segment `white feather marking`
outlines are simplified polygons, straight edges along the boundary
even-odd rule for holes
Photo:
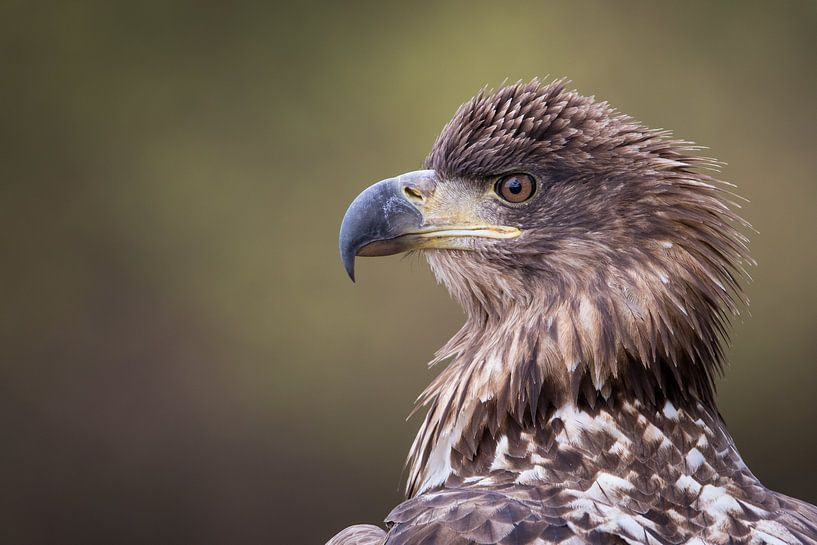
[[[623,478],[604,472],[599,472],[596,478],[596,483],[606,490],[624,490],[628,491],[634,488],[633,484]]]
[[[619,438],[608,450],[609,453],[617,456],[622,457],[630,453],[630,447],[629,443],[632,443],[628,440],[626,443]]]
[[[762,508],[745,501],[738,500],[741,507],[751,512],[760,517],[768,516],[769,512]]]
[[[765,543],[772,545],[788,545],[795,544],[800,542],[790,531],[778,522],[769,520],[759,520],[754,529],[754,534]]]
[[[618,527],[630,536],[634,538],[641,538],[644,534],[644,526],[632,517],[627,515],[622,515],[617,520]]]
[[[755,537],[761,540],[761,542],[766,544],[773,545],[789,545],[791,544],[776,537],[759,530],[755,530],[753,533]]]
[[[599,472],[594,483],[584,492],[587,496],[597,501],[604,503],[610,503],[621,497],[621,490],[628,491],[633,489],[633,485],[624,479],[605,472]]]
[[[495,353],[491,353],[486,360],[485,365],[485,369],[489,374],[493,374],[495,372],[501,372],[505,370],[502,359]]]
[[[550,460],[545,458],[538,454],[532,454],[530,460],[531,464],[538,465],[543,465],[547,464]]]
[[[590,302],[586,297],[582,297],[579,304],[579,318],[586,331],[594,331],[597,325],[594,319],[594,313],[596,309],[595,305]]]
[[[517,484],[528,485],[540,484],[543,482],[547,481],[547,472],[542,466],[536,465],[532,469],[526,470],[519,474],[515,481]]]
[[[609,509],[604,513],[608,522],[598,529],[617,536],[621,538],[631,545],[639,545],[650,544],[654,542],[646,531],[645,528],[655,529],[655,524],[651,521],[641,516],[633,516],[618,509]]]
[[[703,486],[696,480],[692,477],[687,475],[681,475],[678,479],[675,484],[681,491],[688,492],[692,494],[697,495]]]
[[[698,500],[700,507],[707,512],[707,514],[716,520],[714,526],[718,526],[726,520],[728,516],[741,511],[740,504],[725,488],[712,485],[705,485],[701,490]]]
[[[670,401],[667,401],[663,409],[663,413],[665,417],[674,420],[678,420],[678,411]]]
[[[691,473],[694,473],[705,461],[703,454],[696,448],[692,448],[686,455],[686,463]]]
[[[613,417],[607,413],[602,412],[596,415],[591,415],[587,412],[580,409],[573,404],[565,404],[554,413],[550,420],[558,418],[563,422],[563,429],[556,437],[557,442],[571,444],[577,444],[583,432],[599,430],[604,432],[622,443],[622,447],[626,448],[633,443],[627,436],[622,433]]]
[[[656,426],[650,423],[647,426],[644,431],[643,437],[646,442],[658,442],[666,438],[663,432]]]
[[[589,512],[594,513],[599,511],[599,507],[597,503],[593,500],[588,498],[583,497],[579,497],[569,503],[569,508],[577,512]]]
[[[443,432],[440,437],[429,456],[426,466],[427,470],[426,477],[418,490],[418,494],[445,482],[452,473],[451,458],[451,453],[455,442],[459,440],[463,430],[468,421],[466,414],[463,410],[458,417],[453,429]]]
[[[506,460],[506,456],[508,452],[508,448],[509,442],[507,436],[502,436],[497,443],[495,451],[494,459],[489,469],[491,471],[501,470],[510,468],[509,467]]]
[[[588,429],[592,428],[593,419],[588,413],[581,411],[573,404],[565,404],[553,413],[551,420],[558,418],[563,422],[563,428],[556,436],[556,441],[560,443],[573,443],[577,441],[582,431]]]

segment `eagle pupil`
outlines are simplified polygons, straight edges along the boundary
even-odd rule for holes
[[[519,194],[522,190],[522,184],[517,178],[513,178],[508,182],[507,187],[510,192],[514,194]]]

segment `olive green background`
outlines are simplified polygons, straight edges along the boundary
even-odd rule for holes
[[[568,77],[581,92],[598,96],[646,123],[710,147],[707,153],[728,163],[722,174],[752,201],[743,211],[755,227],[751,316],[736,324],[727,375],[720,383],[720,407],[747,462],[767,485],[817,502],[817,218],[817,2],[758,2],[300,3],[296,5],[189,2],[2,2],[0,9],[0,278],[3,297],[0,336],[0,543],[320,544],[348,522],[380,522],[401,496],[401,466],[419,420],[404,421],[415,397],[434,374],[424,364],[462,322],[461,312],[416,257],[359,260],[357,285],[347,281],[337,256],[337,228],[347,204],[367,184],[420,166],[436,135],[459,104],[483,86],[537,76]]]

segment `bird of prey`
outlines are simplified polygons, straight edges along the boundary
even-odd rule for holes
[[[712,381],[721,370],[728,323],[746,303],[740,288],[751,260],[743,233],[749,225],[736,214],[731,190],[713,177],[718,162],[697,156],[697,146],[641,124],[604,103],[565,89],[564,80],[546,84],[537,80],[482,92],[462,105],[438,137],[421,170],[384,180],[363,191],[351,204],[340,227],[340,252],[347,271],[353,280],[355,257],[418,251],[467,314],[464,326],[438,353],[434,361],[451,360],[417,402],[428,410],[408,457],[407,499],[386,516],[386,531],[370,524],[351,526],[328,542],[332,545],[590,544],[594,545],[817,544],[817,507],[765,488],[744,463],[718,411]]]

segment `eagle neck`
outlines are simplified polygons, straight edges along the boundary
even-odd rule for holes
[[[650,413],[683,411],[687,414],[702,414],[714,422],[721,422],[712,397],[700,394],[697,388],[687,388],[667,354],[645,362],[638,355],[638,349],[628,350],[626,340],[617,346],[601,346],[604,339],[621,338],[622,331],[605,330],[623,322],[620,316],[613,317],[600,311],[599,306],[611,303],[578,297],[567,301],[541,298],[524,301],[505,301],[490,312],[472,312],[480,306],[473,305],[464,326],[438,353],[435,362],[450,358],[450,363],[423,393],[418,406],[428,406],[428,411],[410,452],[408,494],[413,495],[442,484],[458,471],[464,479],[473,468],[463,461],[479,459],[481,451],[493,449],[513,429],[535,434],[551,429],[554,414],[590,415],[601,411],[615,422],[621,407]]]

